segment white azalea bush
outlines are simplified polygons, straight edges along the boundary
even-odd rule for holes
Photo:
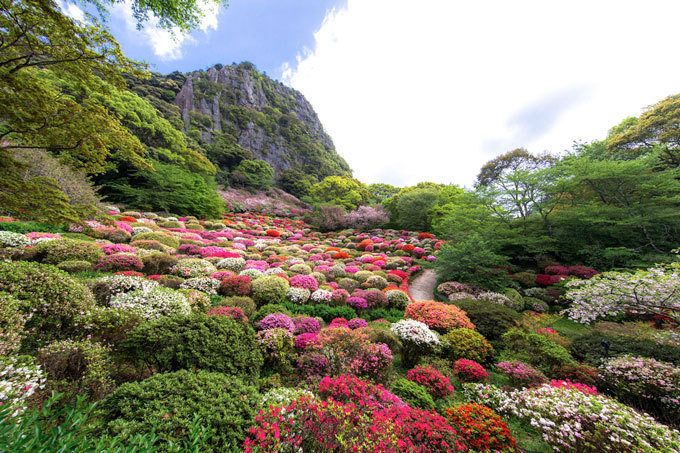
[[[284,408],[290,405],[295,400],[303,396],[307,396],[314,399],[314,394],[307,390],[284,387],[278,388],[273,388],[263,395],[261,402],[261,409],[265,410],[272,406]]]
[[[116,275],[99,278],[95,283],[95,293],[98,299],[105,302],[110,302],[111,299],[118,295],[131,291],[142,290],[147,291],[160,285],[157,282],[137,276]]]
[[[217,271],[216,267],[212,265],[209,261],[203,259],[191,258],[184,258],[186,259],[181,259],[172,267],[171,272],[176,275],[186,278],[205,276],[211,275]]]
[[[419,358],[424,355],[431,353],[441,346],[441,342],[439,336],[426,325],[425,323],[411,319],[405,319],[393,324],[390,330],[402,341],[403,347],[403,357],[405,366],[411,367],[416,365]]]
[[[202,292],[208,295],[217,295],[221,283],[219,280],[209,277],[196,277],[185,280],[182,284],[181,282],[180,288],[185,289],[194,289]]]
[[[588,280],[575,280],[566,284],[569,289],[565,297],[573,303],[565,312],[570,319],[580,323],[589,324],[598,319],[627,312],[637,314],[664,315],[680,323],[680,263],[675,263],[669,266],[637,271],[633,273],[617,272],[606,272],[598,275]]]
[[[113,298],[110,303],[110,307],[125,309],[136,312],[146,319],[156,319],[162,316],[168,316],[176,314],[187,315],[191,313],[191,305],[187,297],[180,292],[169,288],[161,287],[155,287],[148,290],[138,290],[120,294]]]
[[[468,401],[487,406],[502,414],[511,414],[527,421],[541,432],[544,439],[556,452],[680,452],[680,432],[673,430],[650,417],[603,395],[586,394],[576,389],[567,387],[558,388],[547,384],[537,387],[507,392],[489,385],[479,384],[462,384]]]
[[[296,287],[290,287],[287,292],[286,297],[287,300],[293,303],[299,304],[303,304],[307,302],[310,298],[310,292],[308,289]]]
[[[221,270],[228,270],[236,273],[240,272],[245,268],[246,264],[245,259],[240,257],[236,258],[235,256],[231,258],[225,258],[219,261],[216,265],[217,268]]]
[[[26,236],[22,234],[13,232],[5,231],[0,231],[0,247],[27,247],[31,245],[31,240]]]
[[[319,304],[328,304],[332,297],[332,293],[333,292],[321,289],[318,289],[312,293],[310,298],[314,303]]]
[[[8,357],[0,357],[0,405],[10,404],[13,408],[12,416],[16,416],[26,408],[26,402],[36,391],[45,387],[46,379],[40,365],[37,365],[32,357],[28,356],[12,356]]]

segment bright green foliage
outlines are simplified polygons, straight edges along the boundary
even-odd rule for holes
[[[625,123],[610,132],[610,138],[607,144],[607,151],[620,155],[638,156],[658,151],[659,157],[659,166],[663,168],[671,168],[680,166],[680,95],[673,95],[657,103],[642,114],[639,119],[631,118],[627,119]]]
[[[276,304],[283,301],[289,288],[289,284],[288,281],[280,277],[274,276],[265,276],[257,279],[252,282],[252,297],[258,306],[262,306],[268,304]]]
[[[154,161],[153,165],[154,171],[138,170],[132,170],[123,176],[114,174],[108,175],[96,182],[106,185],[102,191],[113,201],[119,202],[143,210],[158,211],[183,215],[197,215],[205,217],[218,217],[223,213],[224,203],[214,189],[213,182],[210,178],[206,179],[196,174],[190,173],[176,166]]]
[[[134,236],[134,240],[152,240],[157,241],[169,247],[175,248],[179,248],[180,242],[178,238],[169,234],[157,232],[148,232],[146,233],[141,233]]]
[[[382,203],[388,200],[399,192],[400,188],[393,186],[389,184],[381,183],[375,183],[367,186],[374,200]]]
[[[367,204],[371,197],[369,190],[359,181],[348,176],[330,176],[325,178],[320,182],[313,185],[309,194],[315,203],[330,203],[342,206],[348,210],[353,210],[358,208],[358,206]]]
[[[473,360],[480,363],[484,363],[492,356],[494,352],[493,348],[485,338],[485,337],[475,330],[464,328],[450,330],[447,334],[446,337],[449,342],[448,351],[449,358],[453,362],[459,359],[464,359]]]
[[[273,185],[273,169],[268,163],[262,160],[246,160],[241,161],[234,169],[234,173],[239,172],[245,176],[245,185],[257,189],[267,189]]]
[[[533,366],[542,371],[549,376],[555,375],[553,369],[559,367],[566,365],[575,365],[575,362],[566,349],[544,336],[536,333],[529,333],[517,328],[514,328],[503,334],[502,339],[506,348],[501,355],[501,361],[507,361],[514,360],[523,362]]]
[[[174,371],[182,369],[203,369],[238,376],[247,381],[253,382],[258,376],[263,363],[263,359],[257,343],[255,332],[250,325],[222,316],[210,316],[200,313],[187,316],[170,316],[139,325],[129,335],[125,347],[129,355],[161,371]]]
[[[53,266],[27,262],[0,262],[0,291],[11,294],[20,301],[22,312],[33,315],[26,321],[26,327],[29,334],[24,342],[27,349],[42,342],[64,337],[73,326],[76,317],[94,306],[94,299],[89,289],[74,280],[65,272],[60,270]]]
[[[278,186],[285,191],[299,198],[306,196],[310,193],[311,188],[314,183],[316,183],[316,179],[312,176],[305,174],[298,170],[290,169],[282,172],[279,176],[277,183]]]
[[[253,424],[260,397],[255,387],[244,384],[241,379],[215,372],[182,370],[176,372],[155,374],[143,381],[123,384],[102,403],[100,412],[107,432],[125,439],[137,435],[144,435],[154,433],[159,437],[160,444],[184,442],[188,439],[192,422],[197,416],[210,434],[209,442],[202,451],[239,451],[248,428]]]
[[[74,260],[87,261],[95,265],[104,254],[96,243],[86,241],[82,241],[67,239],[56,239],[54,240],[42,242],[35,246],[34,257],[39,261],[48,264],[58,264],[64,261],[72,261]]]
[[[432,410],[436,407],[432,397],[428,392],[426,387],[418,383],[402,378],[397,378],[392,386],[392,392],[401,398],[412,407],[415,407],[428,410]]]
[[[17,350],[25,333],[24,325],[26,320],[21,310],[20,301],[10,294],[4,292],[0,292],[0,355],[5,356]]]
[[[475,285],[494,291],[504,288],[510,282],[505,271],[501,267],[507,265],[507,258],[494,252],[491,244],[475,232],[455,243],[446,244],[441,247],[438,259],[435,263],[435,268],[440,276],[445,281],[457,281]]]
[[[431,220],[431,210],[436,206],[439,201],[440,193],[445,186],[429,182],[424,182],[417,185],[403,188],[382,203],[391,214],[391,224],[397,228],[425,231],[429,231]]]

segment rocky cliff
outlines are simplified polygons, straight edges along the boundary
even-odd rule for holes
[[[267,161],[274,168],[275,176],[288,169],[298,170],[321,179],[326,176],[352,173],[349,166],[336,152],[332,140],[324,130],[313,108],[301,93],[263,75],[250,63],[225,66],[218,65],[206,71],[197,71],[186,75],[173,103],[179,108],[185,133],[207,150],[208,157],[225,170],[234,162],[233,156],[244,156]],[[183,79],[176,73],[169,76],[177,83]]]

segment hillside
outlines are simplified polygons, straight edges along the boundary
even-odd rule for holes
[[[193,146],[202,151],[222,171],[228,171],[242,158],[264,160],[273,167],[275,179],[285,170],[298,170],[319,180],[326,176],[350,174],[351,170],[343,158],[337,154],[331,138],[324,130],[312,106],[301,93],[278,82],[257,71],[254,65],[248,62],[227,66],[217,65],[205,71],[196,71],[186,74],[175,72],[166,76],[154,73],[150,79],[127,78],[130,89],[151,104],[176,128],[182,131]]]

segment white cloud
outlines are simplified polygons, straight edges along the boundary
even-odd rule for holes
[[[330,12],[315,35],[316,47],[282,66],[284,82],[303,92],[313,105],[341,155],[346,158],[358,178],[367,183],[381,181],[404,186],[425,180],[471,185],[483,162],[521,145],[536,153],[546,150],[557,152],[570,148],[573,141],[603,138],[609,129],[625,117],[640,114],[642,108],[680,90],[680,60],[673,58],[677,41],[676,18],[680,16],[680,3],[668,1],[575,0],[570,2],[523,1],[459,1],[349,0],[345,8]]]
[[[133,15],[129,0],[124,2],[115,4],[113,7],[114,14],[121,18],[125,23],[129,33],[135,33],[139,35],[141,40],[146,40],[152,49],[155,55],[166,61],[175,60],[182,57],[184,48],[186,44],[196,42],[195,38],[188,34],[183,33],[176,27],[171,31],[164,29],[158,27],[158,18],[151,16],[149,20],[143,24],[142,30],[136,30],[137,22]],[[199,0],[198,4],[203,16],[198,27],[202,32],[207,33],[210,29],[214,30],[218,30],[218,21],[219,5],[205,0]]]
[[[58,4],[62,11],[68,16],[80,22],[85,22],[85,15],[83,10],[76,5],[72,3],[68,3],[63,1],[59,1]]]

